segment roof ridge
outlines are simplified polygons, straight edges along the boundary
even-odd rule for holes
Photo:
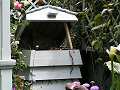
[[[26,12],[26,14],[31,13],[35,11],[41,10],[46,8],[50,8],[58,10],[64,12],[71,14],[77,15],[79,13],[71,11],[67,9],[64,9],[60,7],[49,5],[43,5],[45,6],[41,6],[37,8],[31,9],[31,10]]]

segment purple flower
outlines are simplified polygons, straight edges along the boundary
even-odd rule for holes
[[[93,86],[89,89],[92,90],[99,90],[99,87],[97,86]]]
[[[12,90],[16,90],[15,84],[14,86],[13,84]]]

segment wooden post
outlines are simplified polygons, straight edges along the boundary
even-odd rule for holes
[[[72,41],[70,35],[69,29],[67,23],[64,24],[66,32],[69,45],[70,49],[73,49]]]
[[[10,69],[0,68],[0,90],[12,90],[12,70]]]
[[[0,90],[12,90],[12,68],[14,64],[15,66],[15,60],[11,60],[11,55],[10,40],[10,0],[0,0]]]
[[[1,0],[0,1],[0,59],[2,59],[2,16],[1,18],[2,14],[2,12],[1,14],[2,10],[1,3],[2,5]]]
[[[7,59],[11,59],[11,55],[10,40],[10,0],[0,0],[2,3],[0,4],[2,4],[0,8],[2,9],[2,12],[0,12],[2,16],[0,17],[2,17],[1,22],[2,20],[1,25],[2,25],[1,28],[1,32],[0,33],[2,33],[2,59],[7,60]]]

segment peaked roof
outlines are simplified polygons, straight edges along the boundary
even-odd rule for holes
[[[46,6],[41,6],[37,8],[32,9],[26,12],[26,20],[35,21],[53,21],[57,22],[55,21],[59,22],[57,21],[69,22],[78,21],[77,17],[75,15],[79,14],[76,12],[71,11],[66,9],[63,9],[63,8],[50,5],[44,5]],[[51,12],[51,14],[56,14],[54,18],[53,16],[52,18],[48,16]]]
[[[66,9],[64,9],[60,7],[49,5],[44,5],[46,6],[41,6],[37,8],[31,9],[31,10],[26,12],[26,14],[35,12],[36,11],[37,11],[48,8],[54,9],[59,11],[64,12],[70,14],[77,15],[79,13],[71,11]]]

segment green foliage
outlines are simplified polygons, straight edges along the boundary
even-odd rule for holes
[[[114,81],[115,81],[113,84],[114,88],[113,86],[113,89],[110,90],[119,90],[120,88],[120,75],[116,73],[115,73],[114,77]]]
[[[16,40],[15,34],[17,29],[20,24],[22,24],[22,22],[18,22],[17,19],[15,22],[11,21],[11,26],[10,24],[11,29],[10,27],[11,33],[11,48],[12,54],[12,58],[16,60],[16,65],[15,65],[13,70],[14,74],[17,74],[19,72],[23,72],[26,68],[27,70],[27,65],[25,64],[24,57],[25,57],[21,51],[21,50],[18,45],[19,45],[19,41]],[[24,24],[24,23],[23,22],[23,24]]]
[[[111,61],[108,61],[107,63],[111,62],[109,63],[111,64],[107,64],[107,65],[109,69],[110,71],[111,69],[112,77],[112,84],[110,90],[119,90],[120,88],[119,89],[120,79],[120,75],[119,77],[120,72],[119,74],[120,70],[119,72],[120,63],[116,63],[119,62],[120,58],[120,54],[119,49],[120,51],[120,46],[119,45],[116,47],[111,46],[109,51],[108,49],[107,52],[109,55],[109,57]],[[117,79],[118,79],[118,80],[117,81]]]
[[[30,90],[31,83],[27,81],[26,81],[23,79],[18,75],[13,75],[13,84],[16,89],[17,90]]]
[[[74,28],[76,29],[75,32],[79,32],[77,33],[81,34],[75,37],[78,38],[80,37],[79,41],[81,41],[81,38],[85,43],[86,41],[87,46],[91,46],[93,47],[99,52],[100,49],[97,49],[102,47],[104,49],[103,52],[104,53],[106,48],[107,48],[112,45],[118,45],[119,41],[120,34],[119,33],[120,29],[119,31],[119,19],[120,21],[119,13],[120,15],[119,7],[120,9],[119,4],[119,2],[117,1],[98,0],[94,0],[93,2],[93,0],[89,1],[88,0],[85,2],[85,6],[84,10],[82,7],[81,12],[80,11],[78,17],[80,22],[75,25],[79,26],[79,30],[78,28]],[[76,12],[77,10],[79,8],[76,8]],[[83,3],[82,0],[81,2]],[[98,8],[100,9],[95,9]],[[94,46],[93,44],[94,41]],[[102,57],[104,57],[103,55]]]
[[[102,24],[103,24],[103,18],[101,14],[97,14],[94,18],[94,22],[95,26]]]
[[[97,52],[96,55],[97,59],[95,61],[96,63],[94,64],[100,63],[98,62],[98,59],[100,59],[99,61],[103,61],[101,62],[103,65],[105,61],[109,60],[109,59],[106,54],[106,48],[110,47],[111,46],[117,46],[120,42],[120,2],[117,0],[112,1],[110,0],[86,0],[84,3],[84,0],[81,0],[79,4],[75,7],[73,11],[78,11],[79,8],[79,13],[78,17],[79,21],[74,28],[74,30],[72,30],[76,33],[75,44],[76,44],[76,48],[80,48],[85,50],[87,50],[87,47],[91,47]],[[101,84],[105,81],[99,83],[101,83]],[[100,77],[98,76],[97,76],[98,78]],[[84,49],[85,48],[86,46],[86,49]],[[117,90],[116,88],[115,90]],[[84,48],[83,47],[84,45]]]
[[[23,16],[24,18],[24,11],[26,7],[25,7],[20,10],[16,10],[13,5],[13,2],[11,2],[11,11],[10,24],[11,38],[11,50],[12,54],[10,55],[12,55],[12,59],[15,59],[16,60],[16,64],[13,69],[13,85],[15,86],[16,90],[23,90],[23,88],[28,88],[24,90],[30,90],[29,87],[31,85],[23,85],[28,81],[25,81],[22,79],[21,78],[19,75],[19,73],[24,73],[25,71],[28,67],[26,63],[25,62],[24,57],[25,57],[21,51],[21,49],[19,47],[19,41],[16,40],[16,31],[19,25],[23,24],[25,25],[27,24],[23,23],[24,21]]]

